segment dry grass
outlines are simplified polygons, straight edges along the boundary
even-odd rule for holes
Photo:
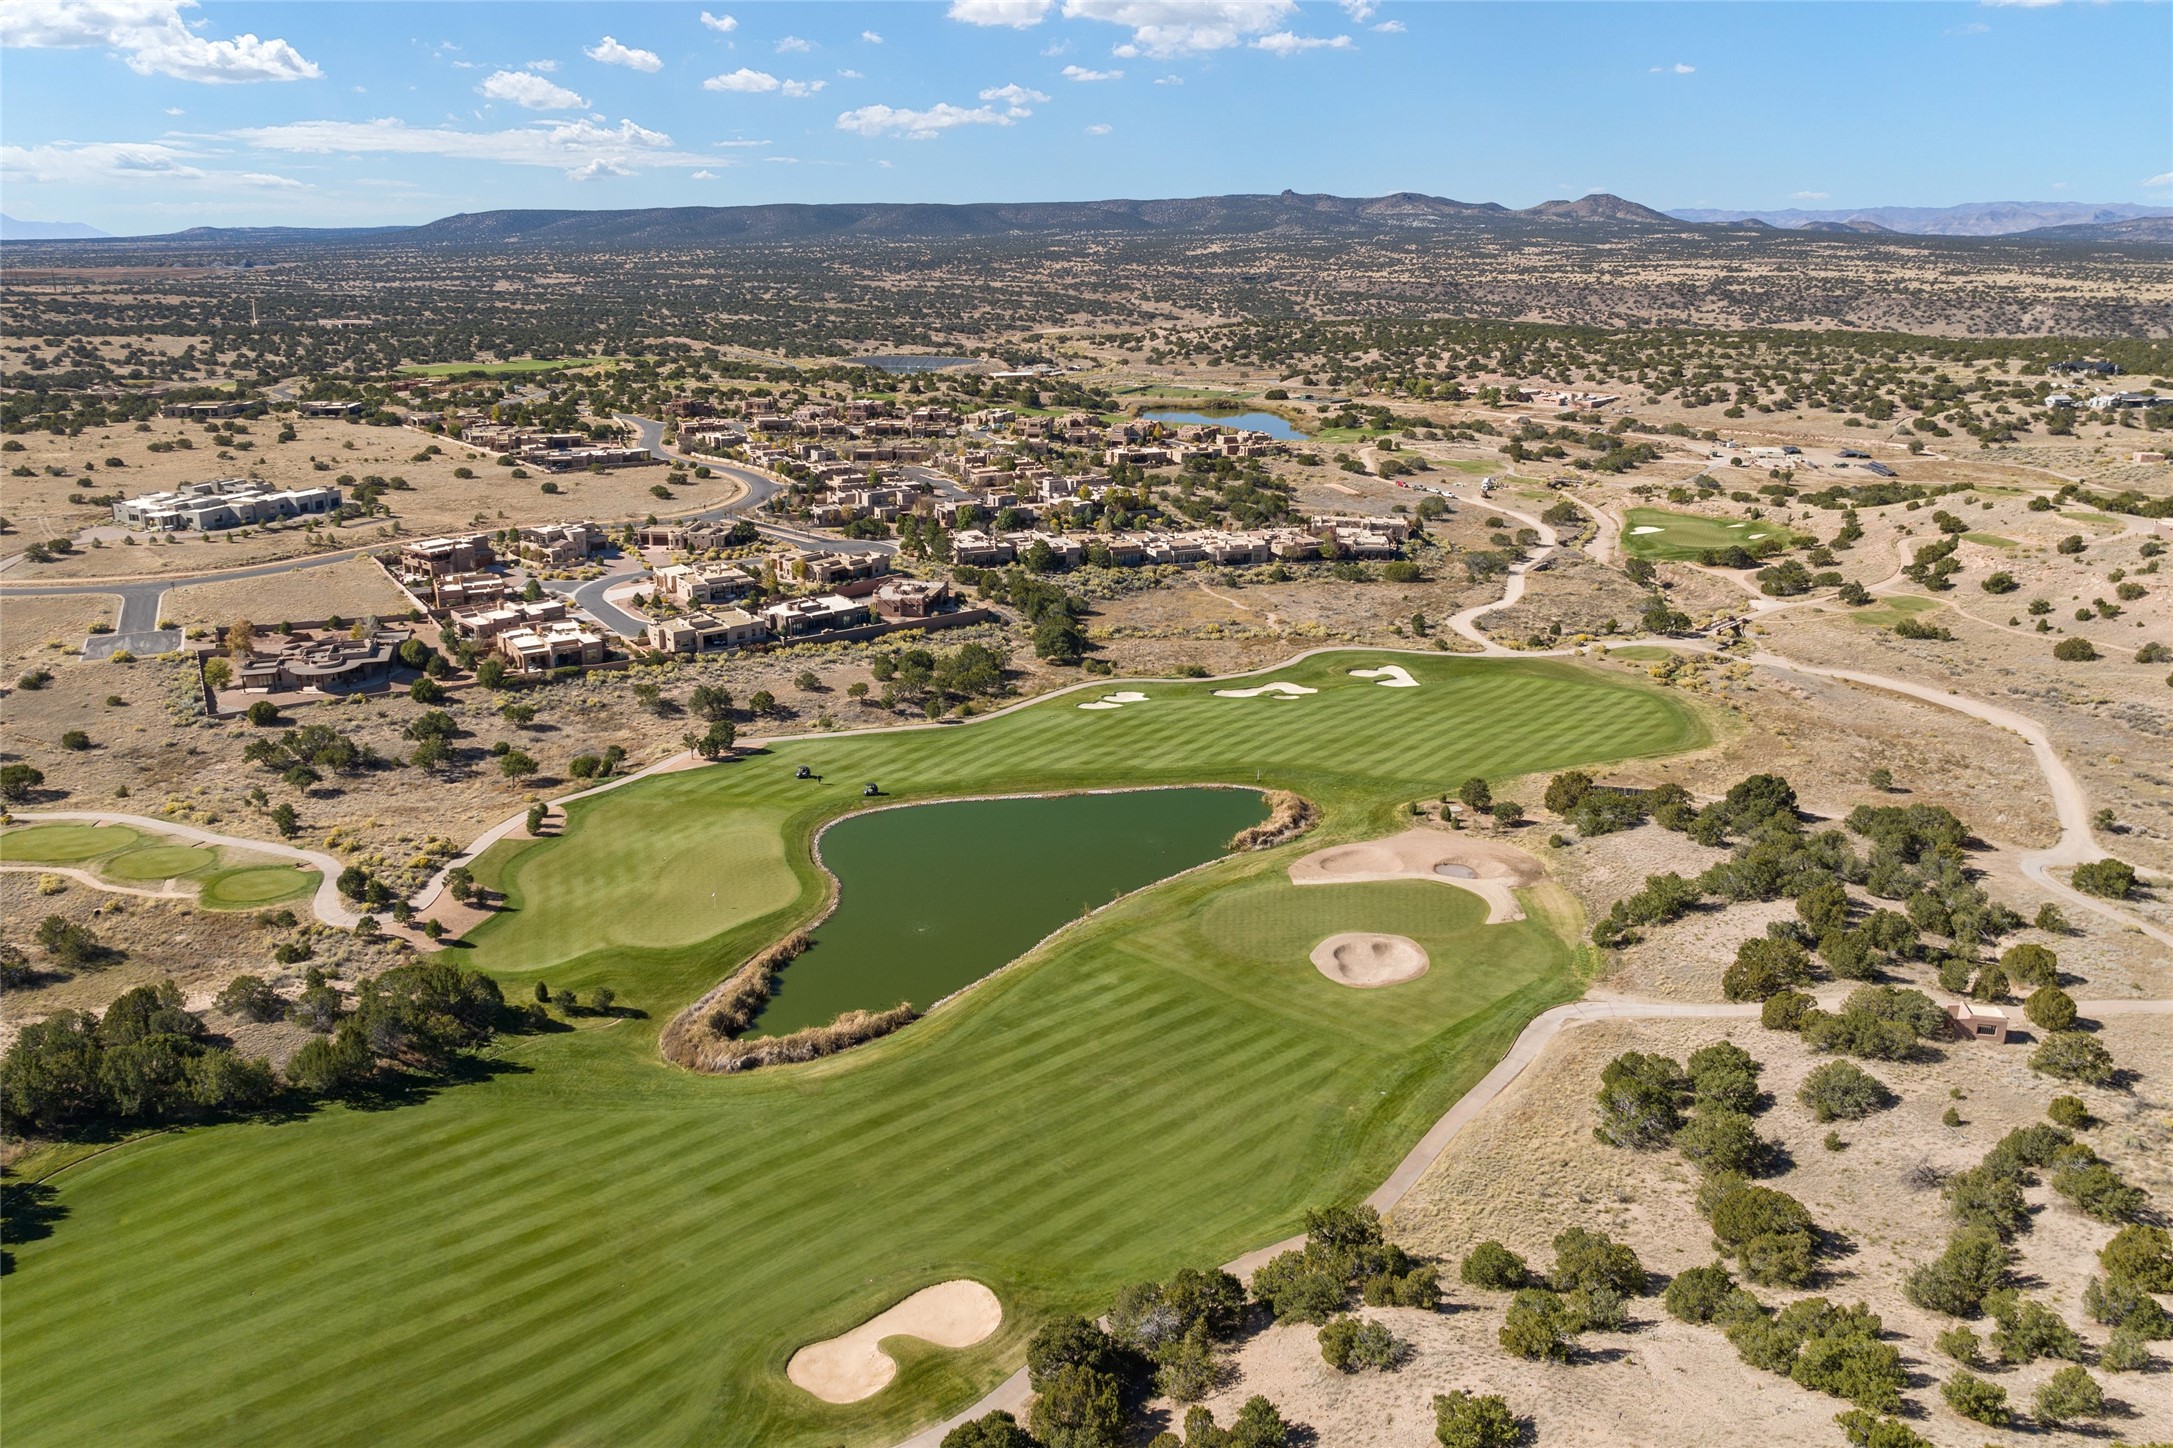
[[[305,571],[221,583],[176,587],[162,600],[161,615],[184,627],[202,625],[221,627],[245,616],[261,626],[287,620],[319,620],[335,615],[350,619],[371,615],[382,617],[404,616],[412,606],[375,562],[362,557]]]
[[[35,662],[49,664],[79,650],[93,623],[112,623],[117,615],[118,599],[104,595],[70,595],[39,597],[0,596],[0,656],[10,670]]]

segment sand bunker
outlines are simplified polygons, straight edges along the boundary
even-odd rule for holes
[[[1631,535],[1646,535],[1659,533],[1665,531],[1662,527],[1654,525],[1641,525],[1630,529]]]
[[[963,1348],[983,1341],[1000,1327],[1003,1315],[999,1300],[987,1286],[969,1279],[958,1279],[923,1288],[844,1335],[802,1347],[791,1357],[786,1373],[794,1384],[830,1403],[850,1403],[870,1397],[886,1386],[897,1373],[897,1363],[879,1348],[883,1338],[912,1335],[944,1348]]]
[[[1292,883],[1302,885],[1409,879],[1429,880],[1467,890],[1488,901],[1487,925],[1516,921],[1526,918],[1512,891],[1538,883],[1545,872],[1533,856],[1512,845],[1466,833],[1426,829],[1414,829],[1378,840],[1327,847],[1301,858],[1288,868]]]
[[[1379,686],[1401,688],[1419,687],[1419,682],[1402,666],[1388,665],[1379,668],[1350,670],[1351,677],[1379,680]]]
[[[1424,949],[1411,939],[1397,935],[1349,931],[1325,938],[1311,953],[1310,960],[1325,977],[1340,984],[1360,988],[1377,988],[1410,980],[1426,974],[1430,961]]]
[[[1236,698],[1249,698],[1265,695],[1276,695],[1284,697],[1293,697],[1317,693],[1317,689],[1286,682],[1278,681],[1247,689],[1231,689],[1214,691],[1215,697]]]
[[[1126,704],[1146,701],[1148,696],[1142,693],[1133,691],[1124,691],[1101,696],[1098,700],[1079,704],[1077,708],[1089,710],[1103,710],[1119,708]]]

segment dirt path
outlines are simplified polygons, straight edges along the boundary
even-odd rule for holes
[[[344,866],[330,855],[278,843],[214,833],[173,821],[113,812],[53,810],[14,814],[14,820],[33,823],[65,821],[123,825],[149,833],[173,836],[195,843],[220,846],[304,862],[319,871],[321,879],[312,903],[314,912],[323,923],[350,930],[361,917],[345,905],[335,883]]]
[[[155,890],[110,883],[85,870],[73,867],[16,863],[0,863],[0,873],[13,873],[62,876],[94,889],[109,893],[155,899],[196,899],[196,891],[173,888],[170,881],[165,888]]]
[[[1542,542],[1531,558],[1509,569],[1502,598],[1461,611],[1448,619],[1448,627],[1463,638],[1479,645],[1481,653],[1490,656],[1510,656],[1517,652],[1497,642],[1477,627],[1477,620],[1486,614],[1510,607],[1522,599],[1528,574],[1541,566],[1553,553],[1559,542],[1558,532],[1537,517],[1488,500],[1459,497],[1458,502],[1496,512],[1524,523],[1538,532]]]

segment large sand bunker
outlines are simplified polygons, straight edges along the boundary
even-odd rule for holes
[[[1327,847],[1301,858],[1289,867],[1290,880],[1299,885],[1410,879],[1431,880],[1471,891],[1488,902],[1487,924],[1517,921],[1526,918],[1512,891],[1541,881],[1544,870],[1533,856],[1512,845],[1463,833],[1414,828],[1401,834],[1372,841]]]
[[[1420,687],[1419,682],[1401,665],[1387,665],[1378,668],[1356,669],[1348,671],[1352,677],[1377,680],[1380,687],[1407,688]]]
[[[843,1335],[800,1348],[788,1362],[787,1375],[793,1383],[829,1403],[850,1403],[870,1397],[889,1384],[897,1372],[897,1363],[879,1348],[883,1338],[912,1335],[944,1348],[963,1348],[983,1341],[1000,1327],[1003,1315],[999,1299],[987,1286],[969,1279],[956,1279],[919,1290],[878,1315]]]
[[[1327,978],[1343,985],[1361,988],[1375,988],[1412,980],[1426,973],[1430,963],[1425,950],[1412,939],[1398,935],[1363,932],[1345,932],[1323,939],[1310,954],[1311,963]]]
[[[1119,708],[1128,703],[1144,702],[1148,697],[1146,694],[1135,691],[1122,691],[1101,696],[1098,700],[1079,704],[1078,708],[1088,710],[1103,710]]]

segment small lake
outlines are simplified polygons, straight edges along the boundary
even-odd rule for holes
[[[973,357],[911,354],[886,354],[851,358],[848,362],[894,375],[936,371],[954,367],[973,365],[981,360]]]
[[[813,945],[780,973],[777,992],[752,1027],[755,1034],[772,1036],[831,1021],[847,1009],[885,1010],[903,999],[923,1008],[1006,965],[1087,909],[1223,855],[1232,836],[1266,818],[1265,800],[1251,789],[1177,788],[1035,798],[936,803],[880,811],[840,821],[821,836],[821,858],[841,883],[837,910],[812,933]]]
[[[1177,425],[1194,425],[1211,424],[1264,433],[1284,441],[1302,440],[1305,436],[1286,419],[1276,414],[1254,411],[1201,412],[1167,409],[1142,411],[1142,419]]]

